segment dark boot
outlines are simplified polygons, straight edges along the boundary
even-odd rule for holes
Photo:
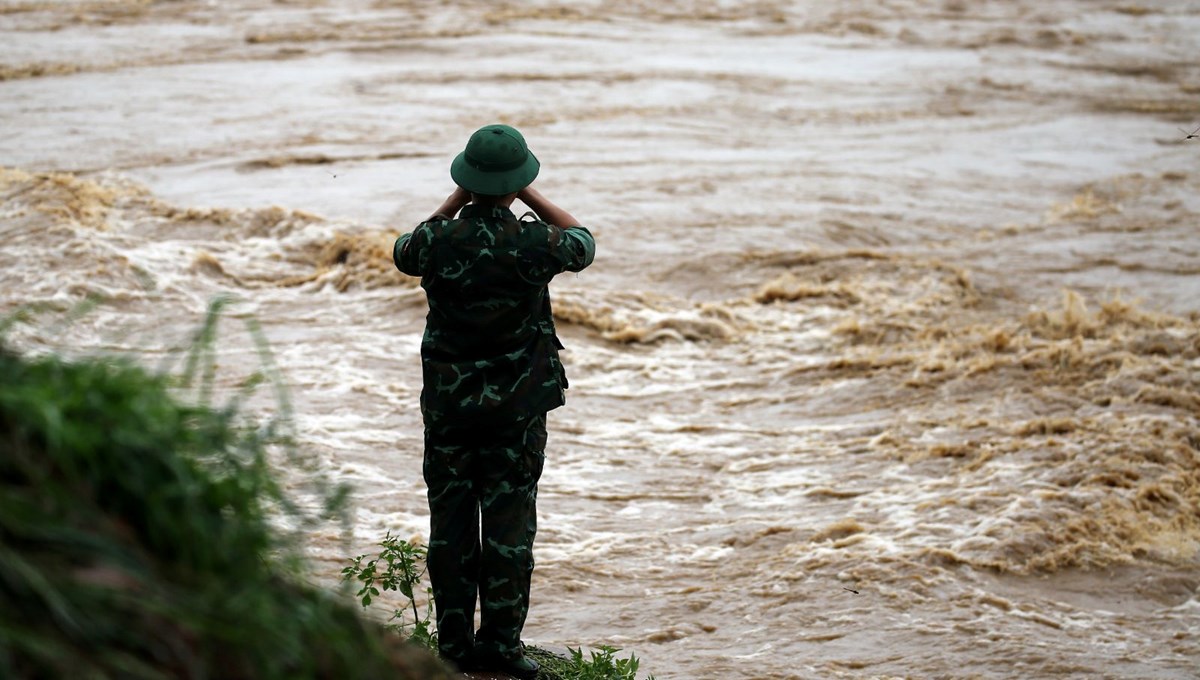
[[[496,654],[476,653],[472,663],[472,670],[506,674],[519,680],[535,680],[540,668],[539,664],[531,658],[522,654],[512,660]]]

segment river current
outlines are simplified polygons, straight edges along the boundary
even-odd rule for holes
[[[596,264],[551,284],[570,385],[567,406],[551,414],[527,641],[559,647],[611,644],[641,657],[643,670],[667,678],[1192,678],[1200,661],[1200,139],[1186,139],[1200,121],[1200,6],[1189,2],[971,1],[406,2],[383,0],[75,1],[0,1],[0,313],[34,304],[47,320],[11,329],[10,342],[31,350],[128,354],[154,367],[193,330],[216,295],[237,296],[220,342],[221,378],[231,389],[263,360],[239,318],[257,319],[290,392],[302,445],[331,476],[356,488],[350,535],[328,526],[308,537],[317,577],[332,586],[348,555],[365,552],[387,532],[422,540],[428,524],[421,470],[419,345],[425,310],[422,289],[390,265],[391,241],[429,214],[451,190],[448,165],[473,129],[497,121],[520,127],[544,165],[536,186],[595,232]],[[69,324],[53,321],[92,294],[107,301]],[[264,396],[250,407],[269,414],[277,403]]]

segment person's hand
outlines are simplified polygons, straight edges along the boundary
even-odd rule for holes
[[[530,185],[518,192],[517,197],[529,207],[541,220],[564,229],[580,224],[575,218],[546,198]]]
[[[460,186],[456,186],[455,190],[447,197],[443,203],[428,219],[451,219],[465,206],[471,201],[471,193]]]
[[[467,205],[471,200],[471,193],[462,187],[460,186],[456,186],[453,192],[447,199],[447,204],[455,204],[461,207]]]
[[[530,185],[517,192],[516,198],[527,205],[530,205],[530,201],[537,195],[537,191]]]

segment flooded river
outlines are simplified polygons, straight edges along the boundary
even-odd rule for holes
[[[233,382],[261,361],[238,316],[258,319],[291,392],[303,446],[357,492],[351,537],[330,526],[309,537],[318,577],[332,585],[347,555],[364,552],[386,532],[420,538],[428,531],[421,461],[419,342],[425,315],[423,291],[390,265],[390,242],[432,211],[450,191],[449,162],[476,127],[497,121],[519,126],[544,165],[536,186],[590,227],[598,240],[596,264],[551,285],[571,388],[567,407],[551,413],[528,641],[554,646],[611,644],[637,654],[657,678],[1192,678],[1200,661],[1200,140],[1185,137],[1200,121],[1200,4],[1071,0],[836,2],[430,2],[387,0],[72,1],[0,1],[0,313],[28,304],[64,311],[92,294],[109,301],[73,323],[35,323],[10,333],[20,347],[132,353],[151,367],[188,336],[215,295],[237,295],[218,358]]]

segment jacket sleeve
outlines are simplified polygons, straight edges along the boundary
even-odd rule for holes
[[[565,229],[562,229],[555,253],[556,258],[562,266],[562,270],[578,272],[592,264],[595,254],[595,239],[587,228],[580,226],[572,226]]]
[[[432,234],[427,223],[422,223],[414,231],[400,236],[396,241],[393,248],[393,261],[398,270],[408,275],[417,277],[422,276],[428,260],[428,252]]]

